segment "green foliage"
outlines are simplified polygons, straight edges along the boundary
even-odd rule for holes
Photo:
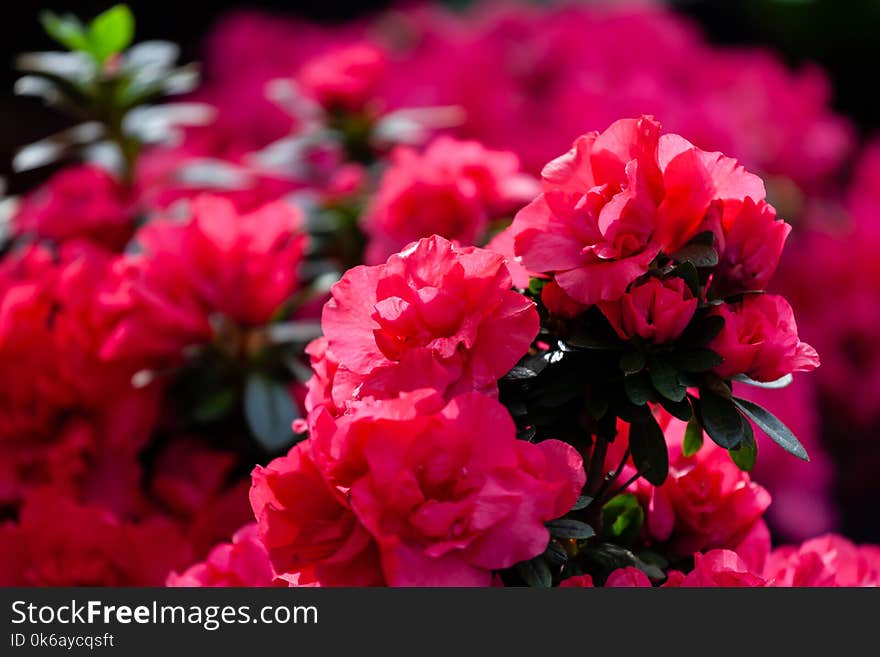
[[[668,474],[669,462],[668,451],[662,430],[653,415],[649,415],[647,419],[631,424],[629,432],[629,443],[634,464],[643,477],[653,485],[658,486],[663,484]]]
[[[640,351],[629,351],[622,355],[619,362],[620,368],[625,374],[634,374],[641,371],[646,366],[646,358],[644,353]]]
[[[714,234],[710,231],[706,231],[697,235],[693,239],[671,256],[674,261],[679,262],[690,262],[694,267],[701,268],[715,267],[718,263],[718,254],[714,247]]]
[[[254,373],[246,380],[244,394],[244,407],[246,420],[253,435],[263,448],[270,452],[278,452],[292,443],[294,434],[291,424],[301,415],[286,387],[279,382],[271,379],[260,373]]]
[[[129,8],[125,5],[119,4],[102,13],[93,20],[89,29],[90,52],[98,62],[103,63],[111,56],[121,52],[127,48],[133,40],[135,25],[134,18]]]
[[[682,452],[685,457],[690,457],[697,453],[701,448],[703,444],[703,429],[698,419],[694,416],[688,422],[684,436],[682,447]]]
[[[88,52],[90,45],[87,32],[78,19],[71,15],[59,16],[49,11],[45,11],[40,14],[40,21],[49,36],[70,50]]]
[[[668,399],[676,402],[680,402],[685,398],[687,391],[686,386],[679,380],[677,371],[666,359],[658,356],[650,358],[649,370],[650,378],[654,388],[659,394]]]
[[[515,568],[517,573],[528,586],[538,588],[549,588],[552,584],[552,574],[547,564],[541,555],[528,561],[517,564]]]
[[[603,533],[613,542],[625,545],[632,545],[638,540],[644,520],[644,512],[635,495],[629,494],[621,494],[611,499],[602,509],[603,525]]]
[[[74,15],[59,16],[49,11],[41,12],[40,20],[48,35],[72,51],[85,53],[91,56],[99,65],[103,65],[110,57],[124,51],[131,43],[134,35],[135,21],[130,9],[125,5],[119,4],[96,16],[86,28]]]
[[[564,539],[576,539],[581,540],[591,538],[596,535],[594,529],[589,525],[583,522],[569,518],[562,518],[545,523],[552,536]]]
[[[739,412],[731,398],[720,395],[707,387],[702,387],[700,391],[699,408],[700,420],[706,432],[715,443],[726,449],[736,449],[745,438],[747,430],[747,422]]]
[[[809,457],[805,449],[787,426],[766,409],[750,401],[734,397],[733,402],[738,408],[775,442],[788,452],[805,461],[809,461]]]
[[[756,462],[757,454],[757,444],[754,437],[754,433],[750,424],[746,423],[747,429],[745,437],[737,448],[729,450],[729,454],[734,463],[743,471],[750,472],[753,468]]]
[[[165,141],[174,137],[176,127],[182,124],[205,123],[210,117],[210,111],[193,103],[150,105],[163,97],[189,92],[196,86],[198,75],[196,66],[174,67],[178,47],[168,42],[150,41],[130,47],[134,35],[135,20],[128,6],[120,4],[108,9],[85,26],[74,16],[42,12],[40,19],[47,33],[70,52],[24,53],[17,58],[16,66],[24,75],[16,81],[16,94],[36,96],[70,114],[82,122],[74,127],[24,147],[14,156],[13,169],[22,171],[43,166],[78,152],[100,152],[114,157],[101,163],[117,170],[129,181],[136,159],[144,144]]]

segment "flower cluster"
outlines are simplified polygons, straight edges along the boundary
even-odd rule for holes
[[[585,476],[580,456],[571,446],[554,439],[535,445],[517,439],[513,420],[497,399],[497,382],[528,347],[539,329],[534,304],[512,290],[502,256],[472,247],[457,248],[438,236],[418,241],[382,265],[352,269],[334,287],[323,317],[323,359],[339,358],[332,379],[320,388],[328,397],[313,396],[308,420],[309,436],[287,455],[254,472],[251,500],[263,540],[277,574],[296,584],[490,585],[493,570],[507,568],[541,554],[550,538],[544,523],[564,515],[578,498]]]

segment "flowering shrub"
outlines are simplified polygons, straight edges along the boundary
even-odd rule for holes
[[[222,24],[208,42],[210,81],[197,89],[192,67],[174,67],[176,47],[154,42],[132,45],[133,17],[119,5],[85,25],[69,17],[44,16],[45,28],[68,51],[23,56],[20,90],[72,108],[88,122],[21,151],[16,168],[37,168],[60,154],[82,156],[14,205],[0,261],[0,585],[716,587],[878,585],[879,550],[832,533],[837,517],[828,495],[831,467],[819,441],[818,395],[843,395],[866,423],[875,407],[848,394],[853,368],[871,385],[872,351],[842,367],[849,344],[842,326],[870,334],[871,305],[862,305],[822,236],[792,231],[791,196],[801,194],[805,216],[829,189],[850,144],[847,123],[828,110],[824,78],[814,70],[791,73],[772,56],[712,48],[688,25],[660,9],[627,12],[589,7],[484,6],[457,18],[438,9],[415,8],[387,15],[400,39],[362,22],[333,29],[242,14]],[[867,216],[876,208],[870,153],[848,199],[866,259],[877,239]],[[835,281],[834,296],[854,317],[816,332],[828,309],[811,298],[817,270]],[[820,356],[799,335],[796,314],[834,365],[812,380]],[[803,280],[791,281],[788,246],[802,266]],[[191,91],[185,102],[152,105],[159,97]],[[770,535],[789,538],[793,545],[773,548]]]

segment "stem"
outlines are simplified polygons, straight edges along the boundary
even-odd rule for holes
[[[620,474],[630,455],[630,449],[628,445],[622,458],[616,469],[612,472],[611,476],[607,477],[606,478],[598,492],[598,496],[600,499],[602,495],[613,482],[616,481]]]
[[[597,433],[591,456],[586,485],[586,494],[591,497],[596,497],[596,495],[601,488],[604,480],[604,468],[609,442],[602,436]]]
[[[615,497],[620,494],[624,491],[633,483],[639,478],[641,477],[641,473],[637,471],[632,477],[614,491],[609,497],[610,498]]]

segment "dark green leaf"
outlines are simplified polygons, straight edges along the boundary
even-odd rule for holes
[[[690,351],[677,352],[669,356],[669,360],[676,369],[691,372],[698,373],[707,371],[719,365],[723,362],[723,358],[715,352],[706,348],[700,348]]]
[[[45,11],[40,13],[40,22],[49,36],[72,51],[85,51],[89,49],[89,41],[84,28],[78,19],[73,16],[59,16],[50,11]]]
[[[292,443],[293,435],[292,422],[301,416],[290,394],[284,385],[255,372],[247,380],[244,393],[244,409],[248,425],[257,441],[269,452],[276,452]]]
[[[747,429],[746,436],[739,446],[739,447],[728,451],[731,458],[741,471],[750,472],[755,464],[757,456],[757,444],[755,440],[753,431],[750,424],[746,423]]]
[[[608,571],[629,566],[636,566],[652,579],[659,580],[665,577],[663,570],[654,563],[645,562],[628,549],[612,543],[602,543],[589,549],[588,556],[601,565]]]
[[[607,535],[616,542],[628,545],[634,543],[639,537],[644,519],[644,512],[635,495],[629,494],[623,494],[615,497],[602,508],[603,526]]]
[[[582,496],[584,495],[578,497],[578,498],[572,507],[571,511],[581,510],[589,506],[592,502],[594,498],[589,496]]]
[[[774,381],[768,382],[762,382],[756,381],[743,374],[732,377],[732,380],[756,387],[767,389],[780,389],[786,387],[792,383],[793,379],[792,375],[788,374]]]
[[[714,247],[714,236],[711,231],[707,231],[698,235],[687,244],[676,252],[671,255],[672,259],[678,262],[691,262],[696,267],[715,267],[718,263],[718,254]]]
[[[627,375],[636,373],[640,371],[645,367],[646,361],[644,353],[640,351],[632,351],[626,353],[621,356],[619,363],[621,370]]]
[[[724,326],[724,318],[718,315],[706,315],[699,319],[694,319],[679,339],[679,343],[697,346],[703,346],[709,343],[720,333]]]
[[[622,400],[618,403],[614,405],[614,414],[609,413],[607,417],[618,417],[628,423],[642,422],[647,420],[651,414],[650,406],[646,404],[640,405],[635,405],[627,401]],[[653,388],[649,391],[653,394]]]
[[[655,486],[662,485],[667,477],[669,464],[668,451],[662,429],[652,415],[644,421],[637,422],[630,425],[629,440],[633,461],[637,469],[645,479]]]
[[[543,556],[546,561],[555,566],[559,566],[565,563],[568,559],[568,555],[563,547],[558,543],[551,540],[548,544]]]
[[[618,342],[612,339],[584,329],[582,329],[567,337],[565,341],[568,345],[579,349],[602,350],[613,350],[618,348]]]
[[[700,392],[700,419],[706,432],[712,440],[725,449],[731,449],[737,447],[746,435],[746,421],[737,409],[732,400],[725,398],[706,388],[702,388]]]
[[[683,371],[679,371],[678,374],[679,381],[688,388],[698,387],[704,382],[704,377],[700,374]]]
[[[655,357],[650,360],[649,369],[650,378],[654,388],[663,396],[673,401],[681,401],[685,398],[687,391],[686,387],[679,381],[676,370],[665,360],[658,357]]]
[[[659,402],[665,410],[675,417],[683,421],[689,421],[693,416],[693,414],[691,406],[687,399],[677,402],[672,401],[665,398],[660,398]]]
[[[516,572],[528,586],[538,588],[549,588],[552,584],[552,575],[546,563],[543,558],[540,556],[525,562],[522,562],[516,565]]]
[[[503,378],[506,380],[512,381],[525,380],[537,377],[538,373],[524,366],[514,366]]]
[[[90,51],[98,62],[103,62],[110,56],[126,49],[132,41],[134,34],[134,18],[129,8],[125,5],[121,4],[114,6],[97,16],[90,24],[88,36]]]
[[[641,406],[645,404],[654,397],[654,393],[649,376],[643,371],[636,374],[626,376],[624,380],[624,387],[628,398],[635,406]]]
[[[640,550],[637,555],[644,563],[655,566],[661,569],[666,569],[669,565],[669,561],[662,555],[651,550]]]
[[[223,388],[200,400],[193,410],[193,418],[198,422],[205,423],[215,421],[227,415],[232,409],[235,403],[237,397],[235,388]]]
[[[699,275],[693,262],[686,261],[679,264],[673,272],[673,276],[683,279],[685,283],[695,297],[700,297],[701,286],[700,285]]]
[[[606,413],[596,422],[596,434],[611,443],[613,443],[617,434],[617,415],[614,413]]]
[[[805,461],[809,461],[809,456],[804,448],[788,427],[771,413],[753,402],[739,398],[734,398],[733,402],[750,419],[775,442],[788,452]]]
[[[609,405],[607,398],[599,394],[598,391],[591,390],[587,399],[587,410],[594,419],[599,420],[605,415],[608,409]]]
[[[545,523],[552,536],[559,538],[570,539],[587,539],[594,536],[595,532],[591,526],[580,521],[568,518],[562,518]]]
[[[698,419],[695,415],[688,423],[685,432],[682,447],[682,454],[686,457],[691,457],[699,451],[703,444],[703,430]]]

